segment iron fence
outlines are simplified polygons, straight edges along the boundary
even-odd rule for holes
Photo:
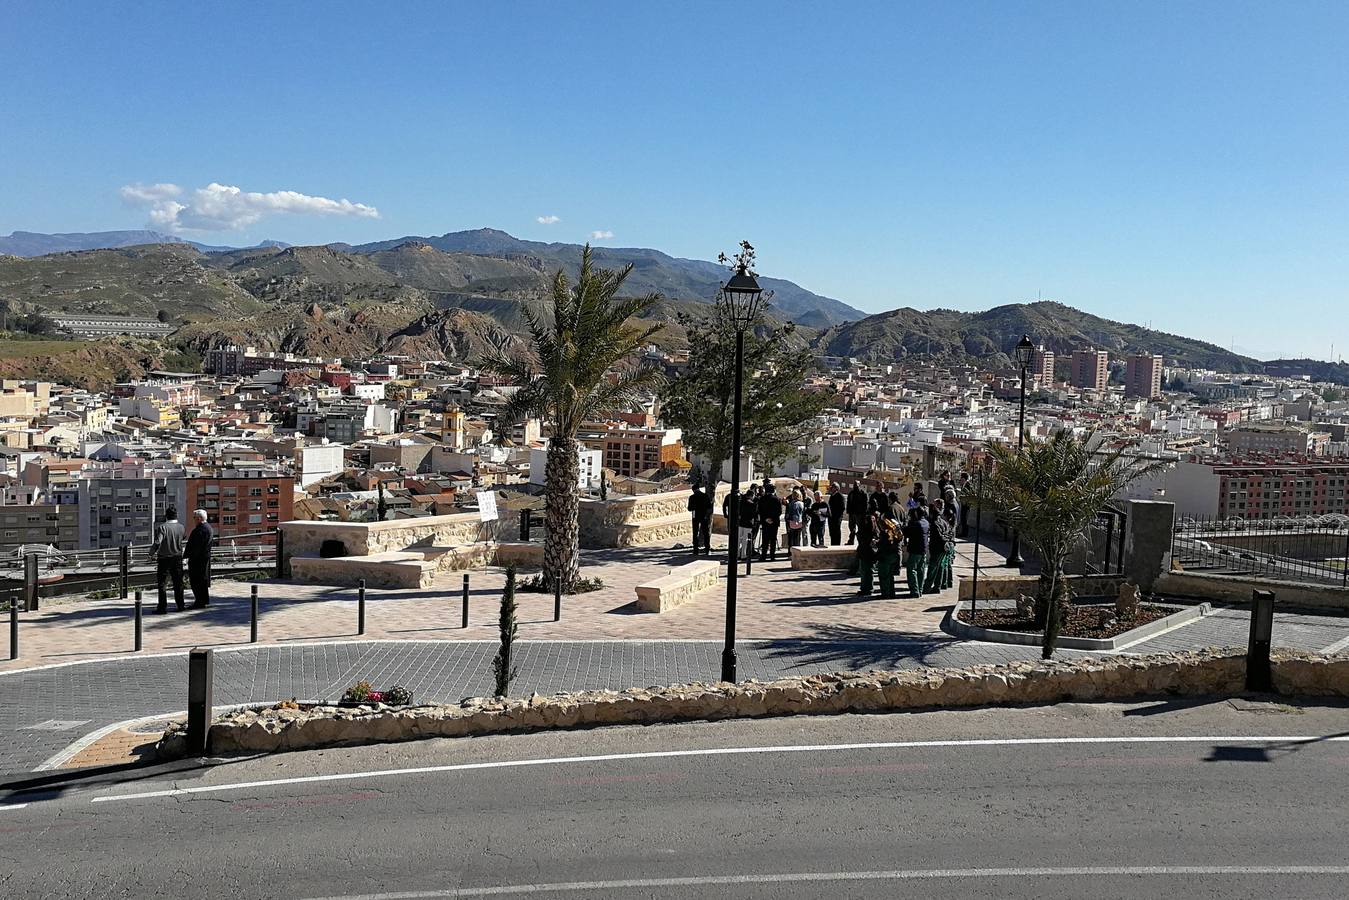
[[[1213,517],[1178,517],[1173,533],[1172,559],[1184,570],[1217,574],[1253,575],[1302,582],[1349,586],[1349,516],[1326,516],[1322,517],[1281,517],[1257,520]]]
[[[1099,512],[1094,521],[1088,528],[1085,545],[1085,569],[1088,574],[1101,574],[1122,573],[1124,568],[1125,537],[1127,522],[1127,512],[1112,507]]]

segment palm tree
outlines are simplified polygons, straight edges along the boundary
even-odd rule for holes
[[[1097,451],[1094,433],[1080,438],[1065,430],[1044,440],[1030,438],[1021,452],[1006,444],[991,444],[988,449],[995,467],[985,482],[985,498],[1041,557],[1041,571],[1035,606],[1037,626],[1043,629],[1043,658],[1052,657],[1069,600],[1063,565],[1073,549],[1084,540],[1095,517],[1109,501],[1132,482],[1163,467],[1168,463],[1123,456],[1122,451]]]
[[[575,436],[583,423],[626,410],[646,390],[656,386],[660,373],[646,368],[620,367],[660,329],[660,324],[644,328],[628,324],[630,319],[650,309],[660,298],[658,294],[629,298],[617,297],[633,266],[614,271],[593,266],[591,246],[585,245],[578,279],[573,285],[562,270],[557,273],[552,284],[551,309],[540,316],[526,308],[525,317],[531,336],[530,353],[510,355],[502,345],[488,355],[482,368],[511,379],[519,389],[509,398],[501,420],[514,421],[536,415],[551,425],[546,464],[546,531],[543,582],[548,589],[560,583],[564,593],[573,591],[579,576],[579,447]]]

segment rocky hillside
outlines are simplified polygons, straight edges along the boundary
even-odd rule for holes
[[[1167,363],[1241,372],[1261,372],[1261,363],[1209,343],[1101,318],[1052,301],[1012,305],[971,313],[940,309],[925,311],[907,308],[871,316],[823,331],[813,342],[814,349],[825,355],[860,358],[879,361],[933,356],[951,359],[970,358],[1005,362],[1023,333],[1059,354],[1070,354],[1073,350],[1096,347],[1120,356],[1130,353],[1157,353],[1163,355]]]
[[[596,246],[593,251],[596,264],[615,270],[631,263],[633,270],[624,287],[633,294],[656,292],[674,300],[710,303],[727,276],[726,267],[714,262],[673,257],[658,250],[639,248],[615,248]],[[582,246],[574,244],[525,241],[495,229],[484,228],[432,237],[409,237],[357,246],[351,249],[364,253],[378,253],[410,242],[426,245],[442,251],[495,257],[536,267],[548,274],[562,269],[574,275],[578,267]],[[863,313],[841,301],[819,295],[785,279],[761,277],[760,282],[765,289],[774,291],[773,304],[782,317],[815,327],[823,327],[864,317]]]

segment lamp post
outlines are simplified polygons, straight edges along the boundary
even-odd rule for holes
[[[1019,412],[1017,445],[1018,455],[1022,452],[1025,434],[1026,387],[1028,371],[1035,348],[1028,335],[1023,335],[1017,344],[1014,353],[1019,371]],[[1021,568],[1021,563],[1019,531],[1013,530],[1010,549],[1006,564],[1009,568]]]
[[[728,537],[728,567],[726,593],[725,641],[722,656],[721,681],[733,683],[737,680],[737,659],[735,645],[738,552],[739,548],[740,466],[742,431],[742,398],[744,333],[756,316],[763,301],[763,293],[752,270],[752,249],[742,243],[742,251],[736,258],[735,270],[722,289],[722,302],[736,331],[735,346],[731,489],[729,496],[727,523]]]

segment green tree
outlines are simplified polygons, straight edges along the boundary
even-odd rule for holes
[[[815,368],[815,360],[808,350],[792,339],[794,327],[791,323],[772,328],[760,314],[744,335],[744,385],[742,403],[742,444],[767,470],[797,454],[797,447],[812,437],[811,421],[834,402],[834,393],[802,387]],[[723,298],[719,296],[711,318],[699,321],[686,319],[684,323],[689,333],[689,362],[681,377],[669,380],[661,393],[662,417],[670,426],[682,428],[684,445],[708,459],[710,485],[715,485],[723,465],[732,455],[735,348],[735,326]]]
[[[516,568],[512,565],[507,568],[505,585],[499,608],[499,649],[493,661],[493,669],[495,681],[495,696],[504,697],[508,695],[511,682],[518,673],[518,669],[513,662],[513,647],[517,634],[517,605],[515,600],[516,578]]]
[[[1029,438],[1020,453],[1010,444],[991,444],[988,448],[994,467],[984,484],[985,499],[1019,533],[1024,544],[1037,552],[1042,565],[1036,597],[1036,624],[1043,629],[1042,656],[1047,659],[1052,657],[1069,601],[1064,565],[1073,548],[1083,541],[1095,516],[1122,490],[1137,479],[1166,466],[1167,462],[1127,457],[1120,451],[1095,451],[1096,435],[1077,437],[1068,431],[1061,431],[1046,439]]]
[[[502,345],[488,354],[483,369],[509,378],[519,388],[509,397],[502,421],[518,421],[528,416],[539,416],[551,427],[545,467],[546,528],[543,585],[548,590],[559,581],[564,592],[572,594],[579,578],[579,448],[576,436],[581,424],[629,409],[646,391],[659,385],[659,372],[632,366],[632,357],[662,326],[635,326],[628,321],[648,311],[660,298],[658,294],[625,298],[618,295],[633,266],[614,271],[594,266],[589,244],[583,250],[579,275],[574,285],[561,269],[554,278],[550,306],[541,318],[528,308],[524,313],[531,337],[528,354],[512,354]]]

